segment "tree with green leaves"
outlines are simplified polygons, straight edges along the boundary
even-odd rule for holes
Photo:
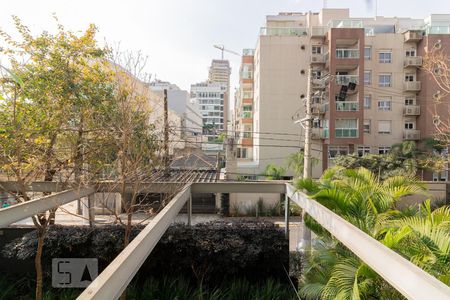
[[[415,207],[401,211],[396,208],[396,202],[405,196],[420,193],[426,193],[424,186],[412,176],[392,176],[383,180],[369,170],[362,168],[352,170],[336,167],[325,172],[320,180],[302,179],[297,182],[298,187],[307,191],[311,197],[386,246],[396,251],[445,283],[449,285],[450,231],[448,226],[450,207],[445,207],[432,211],[428,202],[423,205],[420,210]],[[392,299],[401,298],[401,295],[363,262],[312,219],[308,217],[304,222],[321,238],[316,244],[301,279],[301,295],[307,299],[359,299],[363,298]]]
[[[299,151],[291,154],[288,158],[288,168],[294,171],[294,173],[297,178],[301,178],[303,176],[304,166],[304,152],[305,151],[301,150]],[[311,161],[313,166],[318,164],[319,160],[317,158],[313,157],[312,156]]]
[[[270,165],[267,165],[265,170],[262,176],[265,176],[267,179],[272,180],[282,180],[286,172],[286,169],[280,166],[277,166],[273,164],[268,164]]]

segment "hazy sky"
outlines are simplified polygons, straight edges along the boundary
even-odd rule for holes
[[[158,79],[170,81],[187,90],[191,84],[206,80],[208,67],[212,58],[220,58],[220,51],[212,47],[213,44],[223,44],[228,48],[240,53],[243,48],[254,48],[259,30],[264,21],[265,15],[289,11],[303,12],[308,11],[317,11],[322,8],[322,0],[175,0],[119,1],[79,0],[75,1],[53,0],[3,1],[0,11],[0,27],[10,32],[13,30],[11,15],[18,15],[36,34],[45,29],[51,31],[56,27],[51,13],[56,13],[65,28],[76,31],[85,29],[89,23],[95,23],[99,28],[98,41],[106,40],[110,43],[120,42],[122,49],[142,51],[149,56],[147,71],[156,75]],[[432,13],[450,13],[450,0],[378,0],[378,15],[423,18]],[[365,17],[374,15],[373,6],[367,4],[368,0],[328,0],[328,7],[350,7],[351,17]],[[239,65],[239,57],[231,54],[225,54],[232,64],[232,87],[236,87]]]

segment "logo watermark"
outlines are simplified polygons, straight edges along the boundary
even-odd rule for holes
[[[88,286],[98,275],[98,262],[97,258],[53,258],[52,261],[52,286],[56,288],[84,288]]]

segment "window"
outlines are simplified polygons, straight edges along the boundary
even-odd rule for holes
[[[364,71],[364,85],[370,85],[371,83],[371,71]]]
[[[317,45],[313,45],[312,48],[312,54],[321,54],[322,52],[322,46]]]
[[[252,105],[244,105],[243,107],[243,111],[252,111]]]
[[[415,101],[415,99],[413,98],[405,98],[405,104],[406,106],[410,106],[414,105]]]
[[[379,74],[379,86],[382,87],[391,87],[391,78],[392,74]]]
[[[387,146],[383,147],[379,147],[378,150],[378,154],[382,154],[381,155],[389,153],[390,149],[390,147],[386,147]]]
[[[378,100],[378,110],[381,111],[390,111],[392,108],[392,103],[391,99],[380,99],[382,100]]]
[[[411,82],[415,81],[415,75],[413,74],[405,74],[405,82]]]
[[[338,138],[353,138],[358,137],[358,120],[356,119],[336,119],[335,126],[335,137]]]
[[[371,130],[371,121],[369,118],[368,120],[364,120],[363,129],[364,127],[364,133],[370,134]]]
[[[371,148],[368,146],[359,146],[358,145],[357,152],[358,157],[361,157],[365,155],[370,154],[370,152]]]
[[[384,50],[379,52],[379,63],[391,63],[392,61],[392,54],[391,50]]]
[[[254,98],[253,97],[253,92],[251,91],[244,91],[243,94],[243,98],[248,99]]]
[[[388,121],[378,121],[378,133],[381,134],[391,134],[391,122],[390,120]]]
[[[365,47],[364,50],[364,57],[366,60],[370,60],[371,58],[372,52],[372,48],[370,47]]]
[[[416,50],[414,49],[408,49],[410,50],[406,50],[405,53],[406,57],[415,57],[416,55]]]
[[[347,155],[349,152],[349,150],[347,146],[329,146],[328,153],[328,157],[331,159],[335,158],[340,155]]]
[[[405,121],[404,125],[405,129],[410,130],[415,129],[415,123],[410,121]]]
[[[321,70],[312,70],[311,74],[313,79],[320,79],[321,77]]]
[[[369,95],[364,95],[364,109],[370,109],[371,107],[371,96]]]

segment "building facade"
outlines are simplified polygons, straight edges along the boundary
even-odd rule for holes
[[[219,60],[213,59],[209,68],[208,80],[212,82],[220,83],[226,86],[226,93],[224,94],[223,113],[223,123],[224,125],[223,130],[227,131],[229,108],[230,86],[230,82],[231,68],[228,60]]]
[[[338,155],[353,153],[360,155],[370,153],[379,154],[386,153],[392,145],[403,141],[412,140],[421,145],[428,139],[433,138],[436,131],[432,120],[437,111],[448,115],[448,96],[437,105],[433,97],[439,89],[429,74],[421,69],[424,54],[437,45],[450,53],[450,15],[432,15],[425,19],[395,18],[350,18],[348,9],[324,9],[317,13],[281,13],[275,16],[267,16],[265,26],[261,29],[254,54],[253,93],[253,148],[252,163],[238,168],[241,173],[260,174],[269,163],[286,166],[286,157],[302,148],[304,141],[304,129],[293,121],[305,118],[305,102],[307,98],[308,68],[312,68],[312,84],[311,95],[313,119],[313,138],[312,153],[320,163],[314,167],[313,176],[318,177],[324,169],[333,165],[333,159]],[[424,179],[433,180],[433,174],[424,174]],[[440,178],[448,179],[446,173]]]

